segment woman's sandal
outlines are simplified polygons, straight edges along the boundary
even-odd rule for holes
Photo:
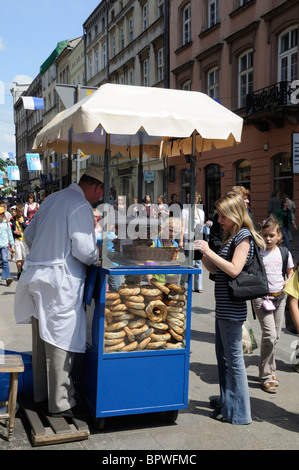
[[[262,384],[261,385],[263,390],[269,393],[276,393],[276,384],[271,381],[265,381],[267,382],[262,382]]]
[[[271,383],[272,381],[273,383],[276,387],[279,386],[279,381],[275,375],[273,375],[271,379]]]
[[[219,409],[219,408],[215,409],[210,415],[210,417],[218,421],[225,422],[227,422],[223,416],[220,410]]]

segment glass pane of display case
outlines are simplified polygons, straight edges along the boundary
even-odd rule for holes
[[[185,347],[186,310],[186,289],[179,284],[179,276],[175,274],[163,274],[132,275],[125,274],[117,289],[106,292],[104,346],[104,353],[165,349],[176,349]],[[114,280],[115,286],[119,280]]]

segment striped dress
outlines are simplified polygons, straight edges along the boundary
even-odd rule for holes
[[[215,282],[216,318],[223,320],[238,321],[245,321],[247,316],[247,308],[246,301],[241,301],[239,302],[231,299],[230,297],[227,280],[227,275],[217,267]],[[251,237],[250,247],[246,262],[246,264],[253,253],[254,246],[251,232],[247,228],[242,228],[233,238],[229,240],[227,244],[222,246],[218,253],[222,258],[227,259],[229,249],[234,239],[235,247],[245,238],[249,236]]]

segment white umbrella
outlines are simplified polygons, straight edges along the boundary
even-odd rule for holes
[[[168,155],[179,154],[178,147],[186,154],[191,153],[191,136],[196,134],[196,148],[198,152],[210,150],[213,145],[217,148],[231,146],[241,141],[243,119],[203,93],[150,87],[144,87],[110,84],[104,84],[91,95],[85,98],[68,109],[60,113],[37,134],[33,147],[36,151],[42,151],[49,147],[61,153],[74,152],[79,148],[87,154],[97,155],[102,154],[106,147],[106,135],[108,133],[112,152],[120,152],[123,156],[139,154],[138,146],[144,144],[144,150],[150,149],[148,155],[156,158],[160,153],[161,140],[165,145],[172,138],[184,140],[175,140],[168,149]],[[70,131],[71,133],[71,149],[70,145]]]

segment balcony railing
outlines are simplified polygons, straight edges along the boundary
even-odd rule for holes
[[[246,116],[261,112],[267,112],[275,110],[275,108],[283,106],[289,106],[293,105],[292,100],[292,94],[296,89],[295,82],[282,81],[275,84],[247,94],[246,99]]]

